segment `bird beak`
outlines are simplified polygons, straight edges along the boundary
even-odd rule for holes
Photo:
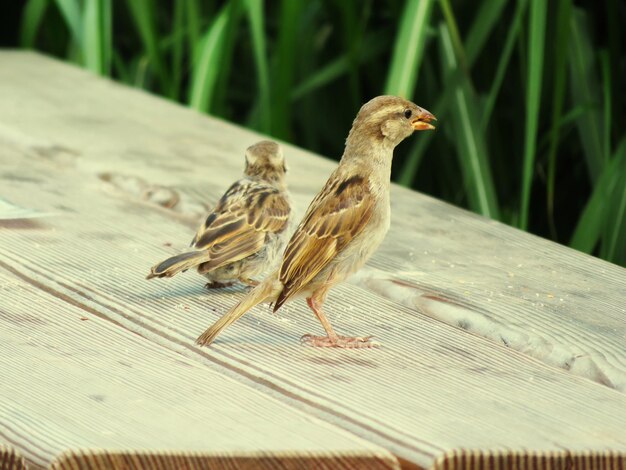
[[[424,130],[432,130],[436,128],[429,122],[433,121],[437,120],[435,116],[431,113],[425,109],[421,109],[421,112],[416,119],[414,119],[411,123],[414,129],[419,131]]]

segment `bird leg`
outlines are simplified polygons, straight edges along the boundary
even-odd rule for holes
[[[260,283],[257,281],[244,277],[239,277],[238,280],[242,283],[248,285],[246,286],[255,287]]]
[[[326,332],[327,336],[316,336],[308,334],[301,337],[301,342],[310,346],[317,347],[355,348],[369,348],[378,346],[379,345],[371,340],[372,336],[362,337],[347,337],[337,335],[322,310],[322,306],[325,295],[320,296],[321,299],[315,295],[307,298],[307,303],[318,319]]]

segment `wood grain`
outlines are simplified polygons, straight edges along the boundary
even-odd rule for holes
[[[531,235],[521,233],[502,224],[457,210],[443,210],[441,203],[427,197],[414,198],[415,194],[397,187],[393,200],[403,217],[395,217],[391,243],[385,243],[370,265],[371,269],[360,273],[351,281],[451,325],[521,352],[556,367],[626,393],[626,269]]]
[[[210,349],[193,346],[194,337],[245,294],[241,289],[206,292],[203,279],[190,273],[169,280],[147,282],[143,278],[154,261],[183,249],[193,232],[190,226],[206,203],[242,174],[244,149],[260,136],[31,54],[0,53],[0,85],[0,197],[14,205],[46,216],[35,218],[37,228],[1,227],[0,267],[29,292],[12,292],[17,313],[33,317],[28,327],[38,354],[49,354],[45,321],[50,310],[75,313],[57,318],[68,337],[62,344],[86,344],[109,356],[115,334],[137,339],[150,352],[142,355],[143,362],[172,354],[192,365],[183,382],[197,383],[209,376],[229,380],[238,397],[239,387],[263,398],[298,409],[298,416],[317,418],[392,451],[407,468],[623,468],[626,464],[626,397],[624,393],[626,321],[624,307],[626,276],[623,269],[484,219],[414,192],[394,188],[392,231],[366,270],[328,296],[328,315],[340,334],[376,335],[384,347],[375,351],[316,350],[298,345],[299,335],[322,331],[303,302],[288,305],[278,318],[260,306],[231,328]],[[334,164],[286,145],[289,179],[300,214],[329,174]],[[184,204],[164,204],[145,187],[173,190]],[[145,371],[144,381],[161,380],[180,372],[168,366]],[[97,407],[82,404],[87,423],[96,419]],[[146,434],[150,450],[162,447],[161,440]],[[38,356],[23,351],[24,367]],[[162,407],[174,400],[163,390]],[[96,325],[88,335],[82,332],[85,324]],[[52,430],[59,417],[49,417]],[[250,413],[264,411],[251,406]]]
[[[330,425],[295,410],[182,356],[100,317],[90,306],[64,298],[34,280],[29,282],[21,276],[11,276],[9,270],[0,270],[2,305],[0,309],[0,355],[3,359],[3,379],[0,385],[0,439],[21,452],[31,468],[130,468],[133,461],[136,468],[250,468],[249,462],[257,458],[269,468],[291,468],[320,465],[331,460],[344,469],[358,464],[366,468],[394,468],[396,461],[389,453]]]

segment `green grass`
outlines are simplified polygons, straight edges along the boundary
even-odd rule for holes
[[[264,4],[263,0],[245,0],[245,6],[251,33],[257,77],[258,100],[260,113],[255,125],[253,127],[265,133],[270,133],[272,128],[271,100],[269,68],[267,53],[267,44],[265,34]]]
[[[393,54],[386,81],[384,93],[406,97],[412,99],[415,89],[422,58],[426,47],[427,33],[431,20],[434,0],[425,0],[418,2],[407,2],[401,16],[400,25],[393,50]]]
[[[30,0],[23,10],[20,31],[20,43],[22,47],[29,48],[34,46],[36,37],[49,4],[49,0]]]
[[[196,48],[192,63],[192,73],[189,91],[189,105],[198,110],[207,112],[211,110],[216,95],[215,91],[224,57],[228,51],[225,45],[227,33],[227,26],[231,17],[235,14],[233,4],[226,4],[222,8],[206,30]]]
[[[609,0],[580,8],[571,0],[419,0],[378,2],[371,0],[283,0],[179,1],[147,0],[127,2],[108,0],[25,0],[15,43],[65,58],[95,72],[146,90],[338,159],[347,130],[360,104],[381,93],[399,94],[434,112],[439,119],[437,131],[411,139],[397,150],[393,176],[396,181],[491,217],[620,264],[626,263],[626,95],[622,91],[626,78],[622,55],[624,6],[616,0]]]
[[[554,220],[554,205],[556,174],[557,152],[560,141],[560,133],[564,102],[566,93],[567,75],[566,63],[568,42],[570,37],[569,28],[572,6],[571,0],[559,0],[557,11],[556,39],[554,44],[556,52],[555,56],[552,88],[553,92],[552,101],[551,124],[549,137],[549,148],[547,156],[547,180],[546,205],[548,222],[551,236],[556,239],[558,232]]]
[[[534,167],[536,154],[537,133],[539,124],[539,115],[541,107],[541,91],[543,83],[542,75],[543,71],[546,25],[547,3],[543,0],[530,0],[530,8],[528,24],[528,69],[526,79],[526,110],[523,164],[521,203],[521,212],[519,222],[520,228],[527,229],[528,224],[531,190],[535,171]]]
[[[444,76],[447,90],[451,95],[450,126],[446,126],[448,138],[454,143],[463,175],[464,189],[468,197],[470,208],[488,217],[499,219],[499,206],[491,173],[485,133],[476,124],[476,111],[479,107],[478,100],[473,92],[471,84],[461,65],[458,61],[458,54],[455,54],[454,40],[450,30],[447,25],[441,23],[439,30],[444,68]]]

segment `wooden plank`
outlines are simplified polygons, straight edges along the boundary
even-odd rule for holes
[[[359,273],[352,282],[448,324],[534,357],[545,363],[626,393],[626,269],[540,238],[520,232],[502,224],[442,205],[439,201],[424,196],[416,198],[412,192],[396,187],[394,202],[402,216],[395,218],[390,242],[385,244],[370,264],[371,269]]]
[[[1,307],[0,312],[0,356],[3,360],[0,388],[0,440],[19,450],[31,468],[127,468],[132,463],[138,468],[208,468],[247,468],[262,464],[269,468],[289,468],[331,464],[344,468],[396,468],[398,463],[389,453],[326,423],[300,412],[176,353],[161,347],[103,318],[88,306],[71,301],[41,285],[40,281],[11,275],[10,271],[0,270]],[[20,459],[13,453],[1,451],[0,468],[19,468]]]
[[[525,353],[550,364],[626,392],[626,271],[622,268],[519,231],[402,188],[394,187],[392,231],[376,256],[353,281],[447,323]],[[5,122],[15,123],[4,131],[18,141],[28,142],[33,153],[65,165],[71,161],[96,175],[116,176],[108,186],[131,196],[151,195],[156,202],[170,201],[164,191],[153,190],[165,186],[181,200],[172,212],[192,228],[206,207],[205,202],[223,192],[224,183],[240,176],[242,148],[258,139],[254,134],[197,117],[194,112],[151,99],[147,94],[128,91],[78,70],[69,71],[49,61],[47,80],[42,84],[40,67],[24,53],[3,53],[6,62],[3,93]],[[333,164],[289,146],[290,178],[300,214],[332,169]],[[74,98],[63,119],[52,119],[59,113],[58,104],[65,94]],[[65,147],[57,142],[59,136],[67,136],[76,148]],[[76,158],[77,147],[90,149],[87,158]],[[198,173],[210,161],[219,171]],[[93,136],[94,121],[108,132]],[[38,128],[37,138],[19,129]],[[22,107],[23,99],[31,99],[37,106]],[[77,89],[71,83],[79,79],[84,87]],[[178,249],[184,247],[185,238],[176,240]],[[102,114],[93,118],[91,104]],[[36,96],[23,97],[25,90]]]
[[[241,291],[205,292],[200,278],[191,274],[160,283],[143,281],[146,270],[155,260],[183,248],[191,232],[188,225],[202,209],[201,195],[215,196],[241,172],[243,149],[259,136],[30,54],[2,54],[0,72],[0,143],[3,148],[2,198],[23,209],[51,216],[11,221],[0,246],[2,265],[16,276],[88,311],[84,316],[101,318],[183,355],[206,370],[217,371],[392,450],[397,456],[421,467],[490,466],[495,462],[543,467],[574,464],[590,467],[593,459],[623,466],[626,453],[626,398],[619,387],[624,375],[624,270],[470,214],[416,193],[394,189],[392,231],[381,251],[352,285],[342,286],[329,299],[330,318],[341,332],[377,335],[385,347],[376,351],[320,351],[298,346],[297,337],[320,328],[303,304],[291,304],[276,318],[260,307],[227,331],[213,349],[196,349],[192,339],[243,295]],[[290,183],[301,211],[326,178],[333,164],[287,146]],[[176,191],[182,204],[166,210],[154,203],[168,199],[168,191]],[[540,306],[530,294],[565,300]],[[570,372],[564,371],[566,361],[551,360],[571,354],[575,360]],[[591,290],[579,296],[581,286]]]

